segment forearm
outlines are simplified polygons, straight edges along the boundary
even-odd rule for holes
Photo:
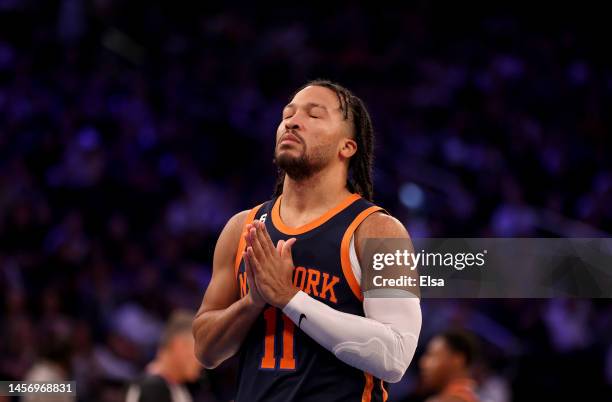
[[[299,292],[282,311],[308,335],[345,363],[372,374],[389,382],[396,382],[400,380],[413,357],[415,352],[421,325],[420,302],[416,298],[394,299],[386,299],[382,302],[390,313],[381,313],[385,316],[382,321],[340,312],[310,297],[303,292]],[[373,309],[383,310],[375,305]],[[380,305],[381,299],[374,302]],[[300,323],[301,314],[305,315]]]
[[[255,305],[249,297],[244,297],[224,309],[207,311],[200,314],[194,319],[193,330],[195,341],[196,358],[207,368],[213,368],[235,354],[239,349],[253,323],[261,312],[263,307]]]

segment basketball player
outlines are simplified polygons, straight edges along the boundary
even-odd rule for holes
[[[420,359],[421,377],[422,384],[425,390],[437,394],[426,400],[429,402],[479,402],[475,391],[477,383],[470,377],[470,367],[473,362],[476,351],[476,342],[470,334],[458,331],[447,331],[433,338],[429,343],[425,353]]]
[[[257,401],[383,401],[387,399],[386,382],[399,382],[413,357],[421,326],[420,304],[418,297],[365,297],[360,288],[362,241],[367,238],[409,238],[406,230],[400,222],[372,203],[372,182],[371,175],[373,131],[369,115],[361,100],[339,85],[326,81],[314,81],[299,90],[284,109],[276,134],[275,162],[280,170],[274,199],[231,217],[219,238],[214,253],[213,276],[193,325],[196,354],[205,367],[212,368],[240,351],[240,367],[236,402]]]

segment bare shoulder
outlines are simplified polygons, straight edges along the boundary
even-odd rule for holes
[[[370,214],[361,224],[360,224],[355,233],[356,239],[371,238],[409,238],[408,232],[402,223],[396,218],[390,215],[380,211]]]
[[[244,226],[247,216],[250,210],[244,210],[237,213],[230,218],[227,222],[223,230],[222,234],[227,231],[228,232],[237,234],[239,236],[243,226]]]
[[[214,251],[212,277],[204,295],[202,303],[198,312],[198,316],[208,311],[226,308],[239,298],[239,290],[234,275],[236,254],[238,249],[242,232],[249,210],[245,210],[236,214],[229,219],[218,238]]]
[[[246,221],[249,210],[245,210],[236,214],[229,219],[218,238],[213,259],[213,276],[216,269],[218,271],[221,267],[227,266],[231,267],[242,235],[242,231]]]
[[[378,211],[371,214],[360,224],[355,232],[355,247],[356,255],[359,261],[362,272],[371,272],[373,253],[394,254],[399,250],[403,250],[413,253],[414,249],[410,235],[400,220],[382,211]],[[412,286],[403,286],[394,288],[405,291],[420,298],[420,293],[418,287]],[[417,271],[408,269],[405,274],[418,284]],[[389,241],[379,240],[368,242],[369,239],[394,239]]]

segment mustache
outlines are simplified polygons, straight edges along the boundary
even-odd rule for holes
[[[300,143],[304,144],[304,140],[302,136],[295,131],[290,129],[291,130],[286,130],[281,136],[278,141],[279,142],[281,142],[286,134],[291,134],[297,138],[300,142]]]

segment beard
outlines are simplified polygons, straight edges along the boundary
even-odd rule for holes
[[[300,155],[296,157],[285,153],[280,153],[277,151],[273,161],[279,169],[283,171],[292,179],[296,181],[301,181],[309,178],[323,169],[326,165],[325,159],[321,155],[309,156],[305,147],[304,147]]]

